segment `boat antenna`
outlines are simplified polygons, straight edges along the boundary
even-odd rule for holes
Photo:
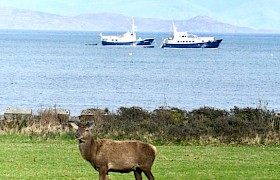
[[[134,34],[137,30],[137,26],[135,26],[134,19],[135,18],[131,17],[131,22],[128,18],[127,20],[131,26],[131,33],[133,33]]]
[[[132,16],[132,24],[131,22],[132,29],[132,33],[135,33],[136,29],[137,31],[137,26],[135,26],[134,19]]]

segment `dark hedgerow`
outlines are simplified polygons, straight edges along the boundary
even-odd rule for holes
[[[95,121],[95,127],[92,133],[99,138],[107,138],[121,140],[128,139],[132,139],[161,144],[210,144],[214,143],[237,144],[280,144],[280,133],[279,129],[280,119],[280,115],[266,109],[249,107],[243,108],[233,107],[230,111],[212,108],[213,107],[203,107],[189,111],[184,110],[177,108],[162,107],[151,111],[146,110],[139,107],[121,107],[114,113],[107,110],[91,109],[79,117],[82,123],[87,119]],[[59,136],[73,138],[73,134],[69,132],[69,128],[65,128],[65,124],[59,125],[60,121],[56,115],[50,116],[35,117],[40,121],[32,119],[23,126],[17,127],[19,131],[27,133],[29,127],[30,133],[38,132],[36,127],[43,129],[44,136],[56,137],[48,131],[58,131]],[[11,124],[3,119],[0,123],[0,130],[5,131],[9,128],[5,125]],[[47,126],[45,128],[41,126]]]

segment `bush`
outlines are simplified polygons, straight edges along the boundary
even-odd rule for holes
[[[189,111],[176,108],[159,108],[152,111],[148,111],[139,107],[120,107],[116,113],[109,112],[108,109],[103,110],[91,109],[86,115],[80,116],[81,123],[87,119],[95,121],[95,127],[93,131],[94,136],[100,138],[107,138],[119,140],[130,139],[140,140],[158,144],[198,144],[223,143],[230,144],[234,143],[241,144],[280,144],[279,117],[272,111],[260,108],[242,108],[234,107],[229,111],[207,107],[203,107]],[[32,128],[28,127],[35,136],[43,132],[44,137],[53,138],[62,137],[63,139],[70,138],[74,138],[73,131],[69,131],[64,125],[60,125],[56,115],[49,112],[53,111],[48,111],[30,122],[22,124],[18,129],[24,129],[25,126],[32,126]],[[41,129],[41,131],[37,131],[36,127]],[[2,126],[6,123],[1,122]],[[7,129],[2,127],[1,129]]]

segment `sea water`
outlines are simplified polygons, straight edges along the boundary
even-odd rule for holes
[[[242,107],[258,107],[261,102],[270,109],[280,111],[280,35],[264,34],[198,34],[214,36],[223,40],[218,49],[160,49],[162,38],[168,37],[170,33],[138,33],[142,38],[151,37],[156,38],[153,48],[109,46],[102,46],[97,32],[63,31],[33,31],[11,30],[0,30],[0,115],[7,108],[29,108],[35,110],[52,107],[70,109],[72,115],[78,115],[81,110],[89,108],[107,108],[112,111],[116,110],[120,107],[127,107],[138,106],[149,110],[153,110],[161,106],[176,107],[189,110],[205,106],[229,110],[235,106]],[[104,34],[122,34],[113,32]]]

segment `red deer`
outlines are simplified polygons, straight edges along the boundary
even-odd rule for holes
[[[99,173],[99,180],[107,180],[109,172],[114,172],[127,173],[133,171],[136,180],[142,180],[142,171],[146,175],[149,180],[155,180],[151,170],[157,151],[153,145],[138,141],[117,141],[104,139],[96,140],[91,136],[90,131],[92,127],[89,123],[85,125],[81,124],[76,125],[73,121],[71,124],[73,128],[77,130],[75,137],[79,140],[79,149],[81,154],[83,158],[91,164]]]

